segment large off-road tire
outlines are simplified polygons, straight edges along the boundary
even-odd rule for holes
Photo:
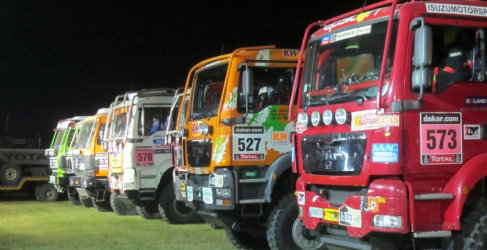
[[[10,163],[7,163],[0,167],[0,181],[3,185],[12,186],[17,185],[20,181],[22,178],[22,171],[20,167],[18,165]]]
[[[249,249],[258,250],[269,249],[269,247],[267,241],[264,237],[256,237],[246,232],[240,232],[232,230],[228,228],[225,228],[225,232],[228,239],[233,246],[238,249],[246,249],[251,250]]]
[[[48,201],[52,202],[53,201],[57,201],[59,197],[59,194],[55,187],[51,184],[43,184],[37,191],[37,200],[42,201]]]
[[[159,196],[158,204],[158,208],[161,216],[163,220],[171,224],[181,224],[196,223],[200,221],[195,209],[189,207],[183,202],[177,201],[174,193],[174,188],[172,184],[169,184],[164,187]]]
[[[117,193],[111,193],[110,196],[110,202],[112,210],[116,213],[121,216],[126,216],[137,215],[137,212],[134,205],[127,201],[124,201],[120,198],[119,198]]]
[[[151,207],[147,205],[148,206],[136,206],[136,210],[137,212],[142,218],[147,219],[160,219],[162,218],[157,208]]]
[[[69,191],[65,192],[67,193],[68,199],[73,205],[81,205],[80,199],[78,193],[76,192],[73,194],[72,195]]]
[[[87,197],[83,197],[79,196],[79,199],[82,206],[86,208],[92,208],[94,206],[92,201],[91,198]]]
[[[96,201],[96,197],[91,197],[92,202],[94,207],[100,212],[109,212],[113,211],[110,202],[110,193],[105,192],[104,195],[104,200],[102,201]]]
[[[481,198],[476,202],[475,206],[462,217],[461,226],[461,230],[454,235],[454,249],[471,250],[483,250],[487,249],[487,202],[485,198]]]
[[[304,237],[303,232],[304,227],[298,218],[298,208],[294,194],[288,194],[281,199],[276,207],[272,210],[268,220],[266,234],[268,243],[271,249],[287,250],[302,249],[310,250],[321,249],[326,249],[325,245],[318,240],[309,239],[309,237]]]

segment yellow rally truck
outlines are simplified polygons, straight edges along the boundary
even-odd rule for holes
[[[237,49],[233,53],[216,57],[202,62],[191,68],[186,85],[185,91],[191,86],[190,106],[187,112],[187,122],[181,136],[186,137],[184,148],[188,172],[187,176],[181,173],[177,193],[179,198],[184,197],[181,193],[186,192],[185,198],[188,203],[196,208],[198,215],[211,225],[224,226],[229,239],[236,248],[265,248],[278,237],[288,237],[292,245],[291,224],[287,225],[282,221],[273,220],[274,214],[283,212],[279,209],[279,201],[294,191],[294,178],[291,168],[291,133],[295,132],[294,122],[287,121],[289,106],[290,92],[295,71],[298,51],[294,49],[277,49],[273,46],[264,46]],[[277,227],[289,227],[289,234],[285,235],[275,233]]]
[[[108,162],[106,152],[102,149],[103,137],[106,127],[107,116],[109,109],[103,108],[98,110],[96,115],[86,118],[78,124],[76,134],[72,146],[72,166],[75,176],[69,177],[69,183],[70,187],[75,188],[79,196],[80,202],[86,207],[90,207],[94,206],[97,210],[103,212],[112,210],[110,204],[110,192],[108,184]]]

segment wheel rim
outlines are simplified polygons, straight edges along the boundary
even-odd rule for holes
[[[296,245],[302,249],[309,250],[313,250],[318,249],[324,245],[324,243],[320,241],[318,240],[320,239],[311,239],[313,240],[307,239],[304,235],[304,224],[302,220],[298,218],[297,217],[293,224],[292,231],[292,233],[293,239]]]
[[[194,209],[191,208],[185,205],[185,203],[181,201],[176,201],[178,200],[174,199],[173,203],[173,207],[176,214],[177,213],[178,216],[180,216],[184,217],[189,215],[193,213],[194,213]]]
[[[45,194],[45,197],[49,200],[54,199],[55,195],[55,192],[52,190],[46,190],[44,194]]]
[[[5,174],[5,178],[10,181],[14,180],[17,176],[17,172],[16,170],[12,168],[8,168],[7,170],[6,168]]]

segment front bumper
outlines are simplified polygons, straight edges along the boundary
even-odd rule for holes
[[[108,185],[108,180],[106,179],[98,179],[95,177],[72,176],[71,176],[69,179],[69,185],[70,187],[79,188],[102,189],[107,189]]]
[[[398,179],[379,179],[372,182],[369,187],[362,190],[354,194],[348,195],[335,191],[337,188],[323,186],[318,188],[304,182],[299,178],[296,185],[297,193],[297,201],[299,208],[299,216],[303,221],[306,228],[310,230],[319,230],[321,225],[332,224],[343,226],[351,237],[361,238],[371,232],[376,232],[399,233],[404,234],[409,232],[410,228],[408,209],[407,189],[404,183]],[[335,197],[332,201],[328,197]]]
[[[231,210],[235,208],[236,201],[234,180],[233,175],[230,169],[221,168],[209,175],[192,175],[186,180],[185,186],[181,187],[181,183],[185,184],[181,180],[179,187],[176,193],[182,193],[184,187],[186,190],[186,202],[195,204],[195,207],[203,207],[210,210]],[[184,197],[183,193],[180,197]]]

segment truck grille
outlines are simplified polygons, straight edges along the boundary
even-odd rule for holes
[[[309,174],[334,175],[359,175],[361,171],[365,154],[366,140],[365,133],[361,132],[355,133],[330,134],[307,136],[302,138],[302,159],[304,171]]]
[[[211,140],[191,140],[193,141],[188,141],[186,142],[187,150],[188,154],[187,155],[189,165],[193,167],[208,166],[210,165],[211,157],[211,153],[212,145]]]

